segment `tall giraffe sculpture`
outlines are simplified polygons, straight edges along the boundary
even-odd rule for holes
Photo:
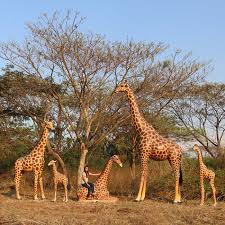
[[[208,169],[204,163],[203,160],[201,151],[198,145],[196,143],[193,148],[197,154],[198,156],[199,168],[200,182],[201,196],[201,200],[200,205],[204,205],[205,192],[204,185],[204,179],[205,179],[209,180],[213,194],[214,204],[215,207],[217,203],[216,200],[216,190],[214,182],[215,180],[215,173],[211,170]]]
[[[181,186],[182,182],[181,163],[181,148],[175,143],[159,135],[155,129],[144,119],[140,112],[137,104],[135,98],[134,94],[132,90],[129,86],[126,80],[120,83],[115,90],[115,94],[121,92],[125,93],[128,99],[129,105],[131,110],[132,120],[135,128],[140,138],[139,152],[141,161],[141,176],[139,190],[136,201],[143,201],[145,197],[147,180],[148,170],[148,162],[149,158],[157,161],[168,160],[174,172],[175,176],[175,194],[174,203],[181,202]]]
[[[108,189],[108,183],[109,177],[113,163],[113,162],[118,164],[121,168],[122,167],[122,163],[119,157],[113,148],[115,148],[111,145],[110,144],[109,148],[111,152],[109,152],[110,156],[110,157],[105,167],[97,179],[94,184],[94,188],[95,190],[93,194],[94,194],[91,200],[117,200],[117,198],[115,197],[110,196]],[[83,187],[81,188],[79,188],[77,192],[77,196],[78,200],[84,200],[87,198],[87,194],[88,194],[87,188]]]
[[[45,121],[43,133],[38,143],[29,154],[16,160],[15,165],[15,179],[16,193],[16,197],[17,199],[21,199],[21,197],[19,193],[20,182],[21,178],[23,172],[29,171],[33,171],[34,173],[34,200],[38,200],[37,193],[38,180],[40,185],[41,195],[42,199],[46,199],[45,198],[43,187],[43,184],[42,173],[44,165],[44,155],[49,132],[50,128],[52,130],[54,129],[53,124],[53,122],[49,122]]]

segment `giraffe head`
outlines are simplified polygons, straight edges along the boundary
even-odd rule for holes
[[[51,160],[48,164],[48,166],[54,165],[57,161],[55,160]]]
[[[197,152],[201,149],[199,147],[196,143],[193,147],[193,149]]]
[[[116,163],[121,167],[123,166],[121,161],[118,155],[115,155],[111,156],[112,161]]]
[[[106,149],[106,151],[110,156],[112,160],[112,161],[116,163],[122,167],[122,163],[118,155],[118,152],[116,146],[112,144],[109,144]]]
[[[53,121],[44,121],[44,122],[43,126],[47,128],[47,129],[54,130],[54,128]]]
[[[121,82],[116,88],[114,92],[116,93],[123,92],[127,92],[129,90],[129,86],[127,80],[125,80]]]

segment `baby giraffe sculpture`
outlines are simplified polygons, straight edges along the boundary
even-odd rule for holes
[[[93,194],[92,200],[117,200],[117,198],[115,197],[110,196],[108,189],[108,185],[109,175],[110,174],[113,162],[116,163],[122,167],[122,165],[121,161],[114,148],[111,144],[108,148],[109,151],[108,152],[110,156],[110,158],[107,163],[105,167],[100,175],[94,184],[94,188],[95,190]],[[81,188],[79,188],[77,192],[77,196],[78,200],[83,200],[87,199],[87,195],[88,193],[87,188],[83,187]]]
[[[215,173],[211,170],[208,169],[204,163],[202,158],[202,154],[200,149],[198,145],[196,143],[193,148],[196,152],[198,156],[199,165],[200,179],[201,196],[201,200],[200,205],[204,205],[205,190],[204,187],[204,179],[210,180],[209,181],[212,189],[214,202],[214,206],[216,206],[217,202],[216,201],[216,189],[214,185],[215,177]]]
[[[67,189],[68,183],[68,178],[63,174],[58,172],[57,170],[56,163],[58,161],[52,160],[48,163],[48,166],[52,166],[53,168],[53,176],[54,186],[55,194],[54,192],[54,197],[53,201],[56,201],[57,189],[57,187],[58,183],[62,183],[64,186],[65,195],[63,199],[63,201],[67,202],[68,200],[68,193]]]
[[[38,181],[39,181],[42,199],[45,199],[43,188],[42,173],[44,165],[44,155],[49,132],[50,128],[52,130],[54,129],[53,124],[53,122],[49,122],[45,121],[44,124],[44,130],[40,140],[38,143],[29,154],[16,160],[15,165],[15,179],[16,193],[16,197],[17,199],[21,199],[19,192],[20,180],[21,180],[22,172],[33,171],[34,173],[34,200],[38,200],[37,193],[37,189]]]

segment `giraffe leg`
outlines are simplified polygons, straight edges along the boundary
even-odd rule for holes
[[[54,182],[54,197],[53,201],[55,202],[57,197],[57,182]]]
[[[41,174],[39,177],[39,182],[41,193],[41,195],[42,199],[46,199],[44,194],[43,185],[43,179]]]
[[[181,189],[183,181],[182,174],[181,166],[180,164],[180,169],[179,180],[178,193],[178,202],[181,203]]]
[[[144,200],[145,196],[146,189],[147,173],[148,167],[147,160],[148,162],[148,157],[146,156],[141,159],[141,179],[140,183],[139,190],[136,200],[136,201],[140,201]]]
[[[178,189],[178,201],[180,204],[181,200],[181,186],[179,184]]]
[[[136,201],[140,201],[143,187],[144,179],[144,177],[141,177],[140,186],[139,187],[139,191],[137,196]]]
[[[21,198],[21,197],[19,193],[20,183],[21,178],[22,174],[21,175],[21,170],[16,168],[15,171],[15,183],[16,193],[16,197],[19,201]]]
[[[37,193],[38,183],[39,173],[40,172],[36,171],[34,173],[34,200],[38,200]]]
[[[141,196],[141,201],[143,201],[145,199],[146,189],[147,182],[147,178],[145,178],[143,184],[143,186]]]
[[[64,182],[64,189],[65,193],[64,200],[66,202],[68,202],[68,195],[67,186],[67,182]]]
[[[214,206],[218,205],[217,204],[216,197],[216,189],[214,183],[214,176],[211,180],[210,178],[210,184],[212,189],[214,202]]]
[[[201,195],[201,199],[200,204],[201,206],[204,205],[205,192],[204,185],[204,178],[202,177],[200,177],[200,183]]]
[[[176,176],[175,179],[175,194],[174,203],[178,203],[180,199],[179,192],[179,176]]]
[[[181,173],[180,166],[181,168],[180,162],[180,158],[177,158],[177,160],[169,160],[169,162],[174,172],[175,178],[175,192],[174,203],[180,203],[181,201],[181,182],[182,178],[181,177]],[[179,163],[177,162],[179,159]]]
[[[181,203],[181,183],[182,181],[181,182],[182,177],[181,179],[180,169],[177,169],[175,172],[175,196],[174,203]]]

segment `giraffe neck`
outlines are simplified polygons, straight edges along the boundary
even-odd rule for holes
[[[53,176],[56,177],[57,173],[57,169],[56,164],[52,164]]]
[[[114,161],[110,158],[107,163],[104,169],[98,178],[95,183],[101,183],[101,186],[103,186],[107,187],[108,183],[109,175],[110,174],[113,162]]]
[[[133,123],[138,133],[141,133],[147,129],[150,131],[155,132],[155,129],[144,119],[139,110],[139,108],[135,99],[135,97],[133,92],[130,88],[126,93],[128,100],[129,105],[131,110],[132,118]]]
[[[47,127],[45,127],[40,140],[36,147],[37,148],[39,152],[45,152],[46,142],[47,144],[48,135],[49,131]]]
[[[201,151],[199,149],[197,152],[199,164],[200,166],[204,165]]]

